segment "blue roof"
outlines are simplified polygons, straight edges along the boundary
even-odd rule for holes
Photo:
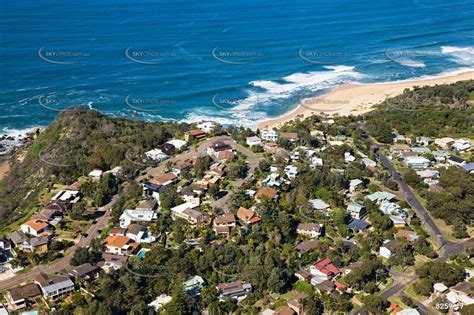
[[[462,165],[462,168],[466,171],[470,172],[474,170],[474,162],[469,162],[471,163],[468,163],[464,165]]]
[[[351,229],[363,230],[364,229],[368,227],[369,225],[368,223],[362,220],[354,219],[353,219],[348,223],[348,227]]]

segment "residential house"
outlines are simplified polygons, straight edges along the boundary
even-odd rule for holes
[[[446,294],[447,300],[453,304],[457,304],[458,307],[461,308],[466,305],[474,304],[473,291],[474,293],[474,282],[464,281],[450,288],[450,292]]]
[[[312,223],[299,223],[296,230],[297,234],[305,235],[310,237],[312,238],[316,238],[324,234],[324,225],[320,224]]]
[[[211,133],[214,129],[216,127],[216,123],[211,121],[204,121],[202,122],[197,124],[196,127],[201,130],[205,132],[206,133]]]
[[[98,278],[100,269],[99,267],[91,265],[90,263],[86,263],[81,265],[77,266],[68,273],[69,275],[70,276],[77,280],[81,280],[90,281]]]
[[[174,155],[176,150],[176,149],[174,145],[168,143],[164,143],[157,146],[157,149],[161,150],[163,153],[169,156]]]
[[[447,163],[453,165],[461,167],[467,163],[465,160],[457,156],[453,155],[449,155],[449,157],[447,159]]]
[[[294,247],[294,250],[300,254],[304,254],[316,248],[320,242],[317,240],[309,240],[307,241],[303,241]]]
[[[96,265],[107,272],[108,272],[112,270],[119,270],[122,266],[126,264],[128,260],[128,256],[124,256],[115,254],[107,253],[103,253],[102,256],[102,261],[101,261]]]
[[[319,157],[315,156],[312,156],[310,159],[310,166],[313,168],[321,166],[323,166],[323,159]]]
[[[18,230],[20,231],[15,231],[10,234],[9,237],[9,238],[15,246],[21,249],[21,248],[25,242],[27,242],[29,238],[28,237],[22,230]]]
[[[135,209],[137,210],[148,211],[155,210],[157,206],[158,202],[156,200],[152,199],[145,199],[147,200],[143,200],[138,203]]]
[[[178,175],[184,172],[187,172],[191,170],[193,166],[193,164],[189,161],[185,161],[185,162],[177,164],[171,168],[172,173],[173,173],[176,175]]]
[[[313,275],[308,271],[304,269],[301,269],[294,273],[294,275],[300,280],[305,281],[311,281],[311,280],[313,277]]]
[[[187,142],[183,140],[177,139],[173,139],[166,142],[167,143],[172,145],[178,150],[180,150],[186,147],[187,146]]]
[[[387,259],[389,259],[392,255],[393,251],[396,247],[397,246],[397,242],[394,240],[386,240],[379,249],[379,255]]]
[[[154,221],[157,217],[157,214],[152,210],[136,210],[126,209],[122,214],[119,219],[120,223],[120,227],[125,228],[129,226],[132,222],[150,222]]]
[[[474,162],[471,162],[467,163],[463,165],[462,166],[462,167],[465,171],[470,173],[471,175],[474,171]]]
[[[321,199],[311,199],[308,201],[311,208],[316,210],[327,216],[332,212],[332,209],[330,209],[330,205],[325,202]]]
[[[7,305],[10,310],[17,311],[27,307],[30,307],[36,304],[36,300],[42,296],[42,292],[39,286],[35,283],[30,283],[28,284],[22,285],[12,289],[6,291],[6,294],[4,295]]]
[[[239,207],[239,208],[236,214],[237,217],[240,221],[240,223],[245,225],[250,226],[257,223],[261,221],[261,218],[257,215],[255,214],[253,210],[244,208],[245,207]]]
[[[251,136],[253,137],[247,137],[246,140],[246,144],[250,147],[257,146],[261,146],[262,144],[262,139],[256,136]]]
[[[352,193],[356,191],[357,187],[358,187],[363,184],[363,181],[359,179],[352,179],[354,180],[350,180],[349,185],[349,191]]]
[[[185,220],[189,223],[194,225],[198,225],[206,223],[210,221],[210,216],[205,212],[200,211],[196,209],[198,206],[190,202],[186,202],[182,204],[171,208],[172,218],[181,218]]]
[[[366,196],[370,201],[375,202],[381,202],[386,200],[389,201],[394,200],[396,196],[393,194],[387,192],[383,192],[379,191],[372,194]]]
[[[345,152],[344,155],[344,159],[345,163],[350,163],[355,161],[357,159],[349,152]]]
[[[206,133],[203,130],[199,129],[195,129],[185,132],[185,141],[189,142],[189,141],[193,139],[200,140],[206,137]]]
[[[161,185],[166,186],[174,182],[177,178],[177,176],[173,173],[166,173],[157,178],[152,180],[151,183],[155,184],[156,185]]]
[[[36,237],[28,239],[27,241],[23,243],[22,250],[27,251],[34,252],[39,254],[43,253],[47,253],[49,248],[50,238],[47,236],[39,236],[41,237]]]
[[[442,163],[446,163],[448,155],[449,155],[446,151],[440,150],[434,150],[436,151],[432,151],[432,155],[433,155],[436,161],[437,162]]]
[[[265,130],[261,132],[260,135],[261,138],[266,141],[275,142],[278,140],[278,134],[276,131],[272,130]]]
[[[43,296],[47,299],[54,299],[68,295],[75,291],[74,284],[68,276],[61,276],[63,275],[55,276],[49,276],[44,273],[40,273],[40,274],[34,277],[34,282],[40,286]]]
[[[410,156],[406,158],[406,163],[408,167],[417,169],[418,168],[427,168],[432,163],[427,158],[419,156]]]
[[[460,152],[463,151],[468,150],[471,146],[470,142],[466,140],[462,139],[458,139],[457,141],[456,139],[452,145],[452,148],[456,151]]]
[[[94,180],[100,180],[102,178],[103,172],[102,170],[96,169],[92,171],[88,174],[88,177]]]
[[[218,161],[226,163],[225,162],[233,161],[235,157],[235,155],[233,151],[220,151],[222,152],[218,152],[216,157]]]
[[[159,310],[164,306],[170,302],[171,302],[172,298],[172,297],[166,294],[162,294],[155,299],[155,300],[148,304],[148,306],[152,307],[155,311],[155,312],[159,313]]]
[[[287,300],[287,305],[298,315],[304,315],[304,307],[302,303],[302,302],[305,299],[309,297],[306,293],[298,292],[297,293]]]
[[[369,227],[369,225],[368,223],[364,221],[359,219],[352,218],[345,224],[347,224],[349,229],[353,231],[360,231],[364,230]]]
[[[450,137],[445,137],[443,138],[439,138],[434,140],[435,145],[444,149],[448,149],[452,143],[456,140]]]
[[[130,224],[127,229],[126,233],[126,237],[130,238],[132,240],[137,243],[152,243],[156,241],[155,237],[151,235],[151,233],[148,229],[148,228],[139,224]]]
[[[160,205],[160,195],[166,192],[168,190],[167,186],[150,183],[143,183],[142,186],[144,194],[144,195],[153,197]]]
[[[278,191],[272,188],[266,187],[261,187],[256,193],[256,198],[259,202],[262,198],[266,198],[270,200],[276,200],[278,197]]]
[[[316,277],[312,277],[311,283],[314,285],[320,284],[326,280],[330,280],[335,277],[341,274],[341,272],[332,262],[330,258],[326,258],[319,261],[310,267],[310,273]]]
[[[232,147],[224,142],[222,141],[215,141],[211,143],[211,144],[207,149],[206,151],[208,155],[218,158],[218,154],[221,152],[228,151],[232,152]]]
[[[237,220],[236,219],[233,213],[226,213],[215,218],[214,221],[214,230],[217,235],[222,234],[229,235],[232,230],[235,229]]]
[[[298,168],[296,166],[292,165],[287,165],[284,169],[284,171],[286,175],[289,179],[295,179],[298,174]]]
[[[218,162],[213,164],[210,167],[210,172],[214,174],[219,176],[223,176],[225,173],[226,166],[224,163]]]
[[[295,141],[299,139],[299,138],[298,134],[293,132],[283,132],[279,134],[279,138],[288,139],[286,140]]]
[[[20,228],[24,233],[29,234],[34,236],[38,236],[41,234],[52,230],[53,228],[49,223],[48,221],[39,219],[33,219],[23,223],[20,227]]]
[[[372,160],[369,158],[362,158],[362,161],[367,168],[372,167],[370,168],[376,167],[376,162]]]
[[[430,139],[427,137],[416,137],[415,141],[416,143],[417,144],[425,147],[429,145]]]
[[[393,144],[395,145],[390,145],[390,152],[392,152],[394,154],[399,155],[403,152],[407,152],[411,151],[411,149],[409,145],[405,144]]]
[[[239,300],[243,299],[252,291],[252,287],[250,283],[246,283],[239,281],[234,281],[236,282],[225,283],[221,283],[217,285],[217,289],[220,295],[219,294],[219,298],[222,302],[223,301],[227,298],[237,299]]]
[[[187,294],[193,297],[199,296],[201,291],[205,284],[203,278],[197,275],[196,275],[187,279],[183,284],[184,289]]]
[[[365,210],[366,210],[364,206],[357,203],[353,203],[347,206],[347,211],[350,216],[355,219],[362,219],[366,212]]]
[[[119,255],[129,256],[139,251],[140,245],[128,237],[120,235],[112,235],[114,236],[109,236],[105,239],[105,243],[106,253],[109,253]]]

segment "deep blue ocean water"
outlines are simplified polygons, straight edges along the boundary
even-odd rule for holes
[[[372,1],[363,0],[267,1],[251,0],[229,1],[129,1],[107,0],[85,1],[54,1],[50,0],[20,1],[0,0],[0,133],[12,133],[29,127],[48,124],[60,110],[75,105],[86,105],[111,115],[140,117],[144,119],[197,121],[211,119],[222,122],[254,126],[258,120],[281,115],[295,107],[300,98],[316,95],[328,88],[346,82],[380,82],[409,79],[465,70],[474,67],[474,2],[465,0],[442,1],[436,0]]]

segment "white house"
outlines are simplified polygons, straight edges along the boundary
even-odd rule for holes
[[[264,140],[268,141],[275,142],[278,140],[278,134],[276,131],[272,130],[265,130],[260,133],[260,137]]]
[[[156,219],[157,218],[157,214],[152,210],[132,210],[128,209],[124,211],[120,217],[120,227],[125,228],[129,226],[132,222],[150,222]]]
[[[462,139],[457,139],[459,140],[455,140],[452,146],[454,150],[459,151],[464,151],[470,148],[471,146],[470,142],[466,140]]]
[[[292,165],[287,165],[284,170],[284,171],[286,175],[289,179],[294,179],[298,175],[298,171],[296,166]]]
[[[165,160],[169,158],[170,157],[166,154],[160,149],[156,149],[158,148],[145,152],[146,157],[154,161],[161,161]]]
[[[215,128],[216,124],[214,122],[210,121],[204,121],[206,122],[202,122],[198,124],[197,123],[197,128],[205,132],[206,133],[210,133]]]
[[[262,141],[259,137],[255,136],[251,137],[247,137],[246,140],[246,144],[250,147],[254,146],[258,146],[262,145]]]
[[[362,161],[366,167],[376,167],[376,162],[372,160],[369,158],[363,158]]]
[[[323,166],[323,159],[316,156],[312,156],[314,157],[311,157],[310,161],[311,167]]]
[[[103,171],[98,169],[96,169],[92,171],[88,174],[88,177],[94,179],[98,180],[102,177]]]
[[[396,241],[392,240],[386,240],[383,244],[379,249],[379,255],[387,259],[389,259],[392,255],[392,253],[397,244]]]
[[[410,156],[406,157],[406,163],[408,167],[413,168],[425,168],[429,166],[430,164],[430,160],[427,159],[427,158],[419,156]]]
[[[348,204],[347,211],[352,218],[356,219],[360,219],[364,216],[365,212],[365,207],[361,205],[356,203],[353,203],[349,205]]]
[[[152,307],[155,311],[155,312],[159,312],[160,308],[161,308],[170,302],[171,302],[172,298],[171,296],[164,294],[162,294],[155,299],[155,300],[148,304],[148,306]]]
[[[349,152],[345,152],[344,155],[344,159],[346,163],[354,162],[357,159]]]
[[[310,237],[312,238],[316,238],[323,234],[324,232],[324,227],[322,224],[310,223],[299,223],[297,227],[297,234],[305,235]]]
[[[172,145],[178,150],[182,149],[182,148],[186,147],[187,143],[186,141],[178,139],[171,139],[173,140],[169,140],[167,143]]]
[[[349,190],[350,192],[354,192],[357,188],[358,187],[362,184],[363,184],[363,181],[359,179],[352,179],[354,180],[350,180],[349,185]]]

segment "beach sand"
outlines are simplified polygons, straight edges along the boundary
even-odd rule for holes
[[[305,118],[314,114],[318,114],[323,113],[329,116],[337,114],[341,116],[354,115],[362,114],[375,109],[374,105],[378,104],[388,97],[392,97],[401,94],[405,89],[417,86],[431,86],[443,84],[448,84],[464,80],[474,79],[474,71],[448,75],[440,77],[415,80],[383,83],[363,84],[345,84],[332,89],[327,93],[315,98],[310,98],[302,101],[295,110],[277,118],[262,121],[258,123],[258,128],[262,130],[267,129],[277,128],[284,124],[297,118]]]

